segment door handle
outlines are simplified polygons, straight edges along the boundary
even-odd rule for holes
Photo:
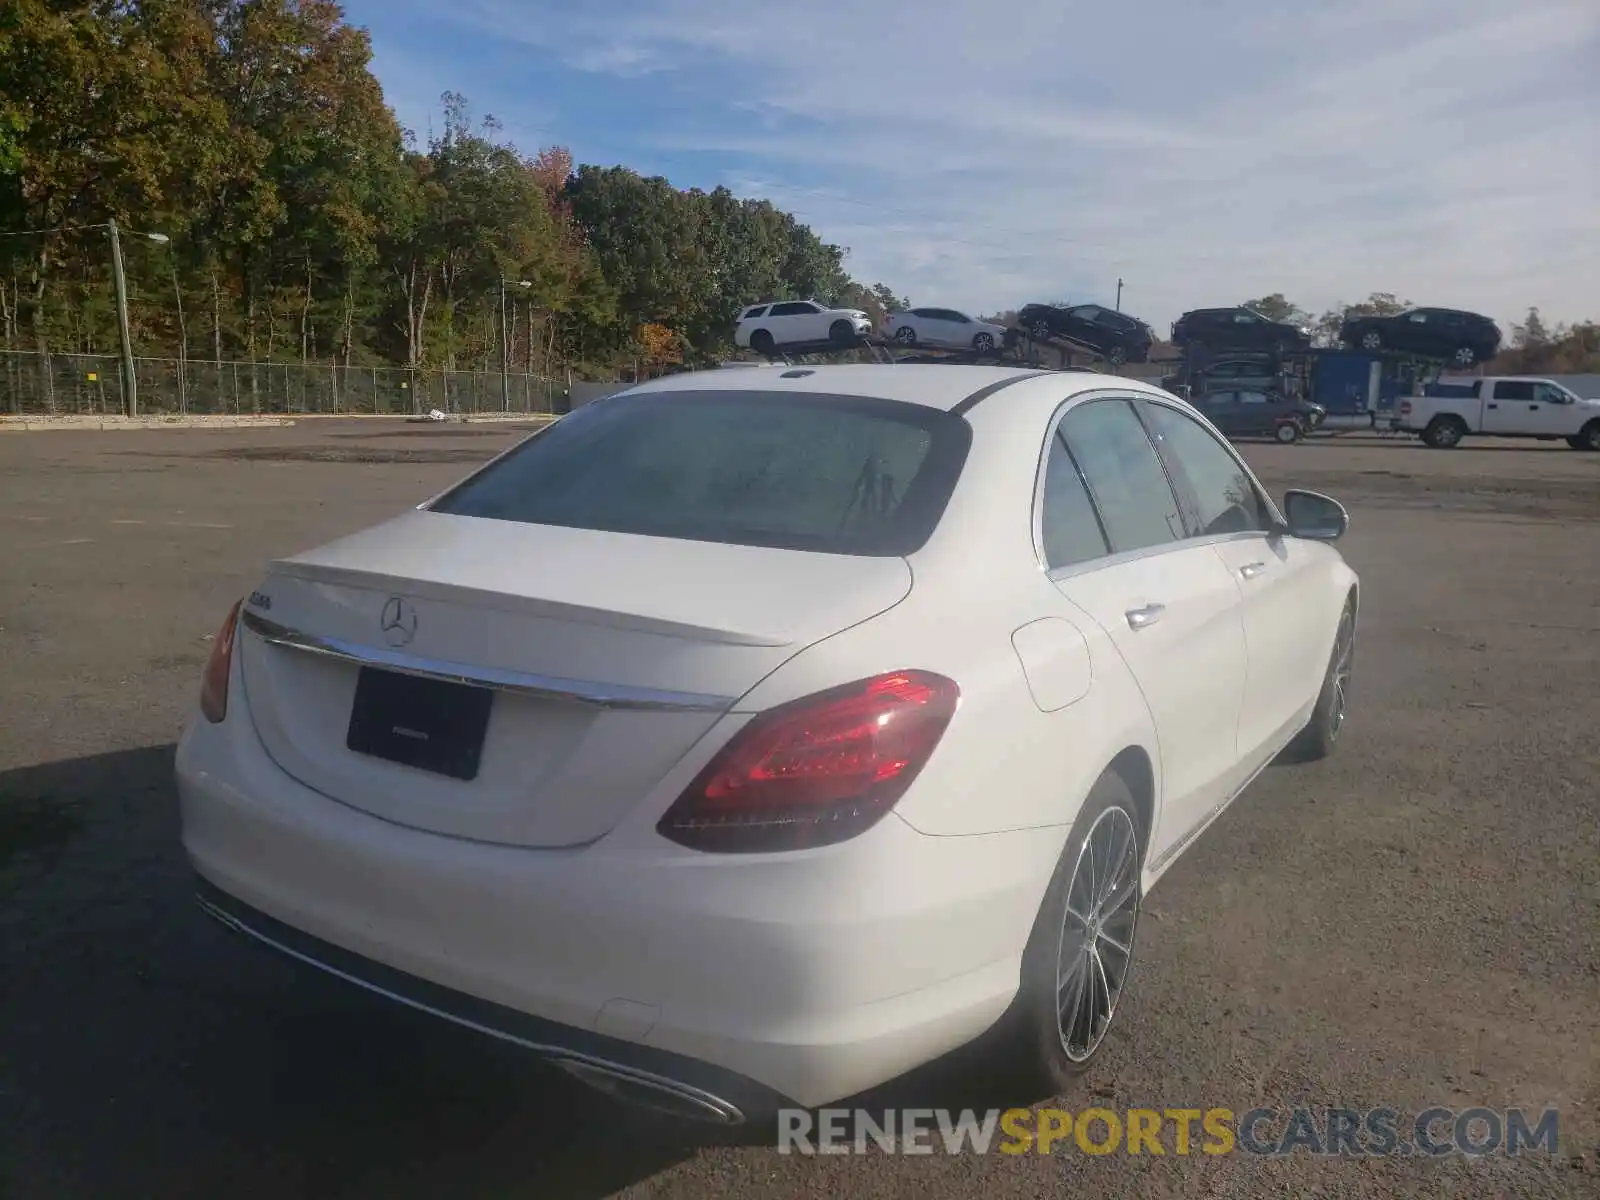
[[[1487,408],[1492,410],[1498,408],[1498,405],[1495,403],[1490,403],[1486,405]]]
[[[1248,580],[1254,579],[1263,573],[1266,569],[1265,564],[1260,562],[1254,562],[1245,565],[1239,569],[1239,573],[1243,579]]]
[[[1158,621],[1164,612],[1165,606],[1161,604],[1151,604],[1141,608],[1131,609],[1126,612],[1125,616],[1130,627],[1136,631],[1147,627]]]

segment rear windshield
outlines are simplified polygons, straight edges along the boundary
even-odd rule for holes
[[[436,501],[431,510],[456,515],[681,539],[864,556],[903,556],[921,548],[942,515],[970,448],[971,429],[962,417],[924,406],[887,400],[738,390],[622,394],[591,403],[565,416]]]

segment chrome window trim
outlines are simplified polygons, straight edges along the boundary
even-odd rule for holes
[[[1165,393],[1117,388],[1105,388],[1074,394],[1057,405],[1048,422],[1046,435],[1041,442],[1034,483],[1032,521],[1032,535],[1036,559],[1042,573],[1053,583],[1085,572],[1125,564],[1186,548],[1272,536],[1273,530],[1262,530],[1188,537],[1137,550],[1105,555],[1057,568],[1050,567],[1045,552],[1042,531],[1044,489],[1051,448],[1061,423],[1071,411],[1082,404],[1102,400],[1140,401],[1165,407],[1200,423],[1203,429],[1231,456],[1251,482],[1271,518],[1284,530],[1288,525],[1273,498],[1234,446],[1214,430],[1197,411]],[[1169,480],[1181,509],[1183,501],[1176,484]],[[1162,461],[1163,474],[1167,474],[1166,462]],[[1143,422],[1135,407],[1135,416]]]
[[[407,675],[614,710],[642,710],[726,713],[738,698],[560,678],[498,668],[430,659],[332,637],[301,632],[268,619],[246,608],[240,617],[244,626],[266,643],[355,665],[379,668]]]

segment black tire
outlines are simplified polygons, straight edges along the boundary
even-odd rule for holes
[[[973,348],[976,353],[984,355],[991,354],[996,350],[993,335],[986,333],[979,333],[974,337]]]
[[[917,341],[917,336],[915,330],[909,326],[901,326],[896,330],[894,335],[895,339],[899,344],[910,347],[915,345]]]
[[[1370,351],[1375,351],[1383,348],[1382,336],[1376,330],[1369,330],[1362,333],[1358,340],[1360,348]]]
[[[1033,926],[1023,959],[1018,996],[996,1030],[1004,1074],[1035,1097],[1056,1096],[1068,1090],[1102,1051],[1130,974],[1143,895],[1141,878],[1145,849],[1136,801],[1126,781],[1109,769],[1094,784],[1075,822]],[[1091,916],[1099,910],[1094,948],[1104,956],[1098,981],[1115,979],[1104,1022],[1088,1030],[1081,1018],[1068,1022],[1069,1036],[1063,1036],[1058,983],[1061,956],[1075,927],[1079,941],[1084,941],[1084,926],[1069,919],[1068,900],[1073,900],[1073,911]],[[1089,879],[1077,868],[1091,836],[1116,835],[1115,846],[1127,845],[1111,875],[1115,887],[1112,907],[1084,905]],[[1093,972],[1095,965],[1086,954],[1079,966],[1085,972]],[[1066,980],[1069,987],[1080,977],[1075,973]]]
[[[1041,321],[1036,323],[1029,328],[1029,335],[1033,341],[1043,341],[1048,340],[1052,337],[1052,332],[1049,326],[1045,322]]]
[[[774,340],[770,332],[764,329],[758,329],[751,334],[750,343],[752,349],[761,354],[770,356],[774,350]]]
[[[1337,745],[1347,715],[1348,695],[1355,654],[1356,613],[1353,602],[1347,601],[1337,626],[1328,666],[1318,698],[1308,723],[1290,743],[1284,756],[1292,762],[1312,762],[1328,757]]]
[[[829,341],[836,346],[846,346],[852,344],[856,341],[856,335],[854,327],[849,321],[841,319],[832,323],[829,329]]]
[[[1465,422],[1452,414],[1433,418],[1421,433],[1421,440],[1431,448],[1447,449],[1456,447],[1468,432]]]
[[[1600,419],[1589,421],[1576,436],[1568,439],[1569,444],[1575,449],[1592,452],[1600,452]]]

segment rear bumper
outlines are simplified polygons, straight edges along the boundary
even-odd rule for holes
[[[587,1083],[634,1103],[729,1126],[765,1117],[796,1101],[743,1076],[679,1055],[550,1021],[398,971],[295,929],[245,904],[200,876],[196,879],[196,898],[202,910],[228,928],[282,954],[393,1001],[526,1048]]]
[[[653,1073],[742,1113],[778,1100],[818,1106],[878,1085],[977,1037],[1002,1014],[1016,994],[1025,942],[1060,849],[1062,831],[1047,829],[974,837],[926,836],[893,815],[849,844],[793,854],[722,856],[683,850],[653,835],[653,813],[583,849],[535,850],[442,836],[406,827],[329,799],[285,774],[262,748],[243,689],[234,687],[224,723],[193,722],[180,743],[176,763],[184,845],[211,913],[240,931],[368,988],[536,1049],[575,1073],[610,1063],[612,1074]]]

